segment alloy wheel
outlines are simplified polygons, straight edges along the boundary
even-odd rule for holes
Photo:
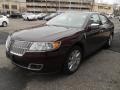
[[[74,72],[79,66],[81,59],[81,54],[80,50],[76,50],[72,51],[69,57],[68,68],[70,71]]]

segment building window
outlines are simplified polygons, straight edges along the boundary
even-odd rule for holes
[[[109,11],[111,8],[112,7],[108,7]]]
[[[13,9],[17,9],[17,5],[12,5],[11,8]]]
[[[5,9],[9,9],[9,5],[5,4],[4,4],[1,6]]]
[[[98,6],[99,9],[104,9],[104,7],[102,6]]]
[[[103,9],[110,10],[112,8],[108,6],[98,6],[99,9]]]

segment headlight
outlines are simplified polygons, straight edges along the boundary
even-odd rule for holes
[[[42,52],[54,50],[59,48],[61,44],[61,42],[34,42],[31,46],[29,50],[30,51],[41,51]]]
[[[10,44],[11,38],[11,36],[9,35],[6,41],[6,48],[7,52]]]

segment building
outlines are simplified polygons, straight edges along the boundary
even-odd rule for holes
[[[103,13],[109,14],[113,14],[114,10],[113,9],[113,5],[108,4],[96,3],[95,3],[93,7],[93,11]]]
[[[25,12],[26,10],[26,3],[24,2],[20,2],[16,0],[14,1],[10,0],[12,1],[8,0],[10,1],[4,1],[6,0],[2,1],[4,0],[0,1],[0,12],[3,13],[3,12],[6,13],[13,14],[11,13],[16,13]]]
[[[59,11],[74,10],[82,10],[91,11],[92,9],[93,1],[95,0],[26,0],[26,5],[28,13],[29,12],[37,12],[35,13],[44,12],[54,12]]]
[[[78,11],[82,10],[87,11],[91,11],[93,7],[93,4],[94,0],[4,0],[0,1],[0,12],[6,12],[12,14],[10,13],[21,12],[33,12],[37,13],[44,12],[52,12],[61,11],[61,12],[69,10],[78,10]]]
[[[1,5],[2,2],[0,0],[0,13],[2,10],[2,3]]]

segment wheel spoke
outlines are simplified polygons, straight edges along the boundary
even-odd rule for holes
[[[81,58],[81,54],[79,50],[74,50],[71,54],[69,58],[69,60],[68,67],[70,71],[73,71],[77,69],[79,65]]]

